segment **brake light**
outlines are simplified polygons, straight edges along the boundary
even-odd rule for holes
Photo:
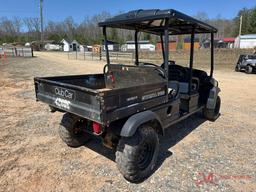
[[[99,134],[102,132],[100,124],[96,122],[93,122],[92,126],[93,130],[94,133]]]
[[[113,73],[114,72],[109,72],[108,79],[112,80],[111,81],[111,83],[115,83],[115,77]]]

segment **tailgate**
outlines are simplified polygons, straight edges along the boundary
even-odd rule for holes
[[[51,106],[64,111],[79,115],[79,116],[101,123],[100,106],[100,101],[97,97],[97,92],[89,89],[83,88],[76,86],[70,84],[57,82],[49,80],[42,78],[34,78],[35,85],[35,89],[36,95],[37,100],[44,102]]]

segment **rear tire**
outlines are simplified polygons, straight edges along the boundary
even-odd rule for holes
[[[214,109],[210,109],[206,108],[203,109],[203,114],[204,118],[208,119],[206,120],[214,121],[218,118],[220,113],[219,114],[221,103],[221,99],[218,95],[217,97],[216,104]]]
[[[81,118],[75,115],[68,113],[66,113],[64,114],[59,127],[59,133],[60,137],[68,146],[73,147],[78,147],[84,145],[90,138],[89,134],[87,134],[78,127],[80,126],[78,126],[81,119]]]
[[[247,65],[245,69],[245,71],[247,74],[251,74],[253,70],[252,66],[248,65]]]
[[[122,137],[119,141],[117,148],[116,155],[116,161],[119,171],[123,174],[124,178],[133,183],[137,183],[142,181],[146,178],[150,176],[153,172],[155,168],[159,151],[159,142],[158,135],[154,129],[148,125],[144,125],[138,129],[134,135],[130,137]]]

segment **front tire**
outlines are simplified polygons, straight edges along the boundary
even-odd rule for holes
[[[142,181],[146,178],[150,176],[153,172],[155,168],[159,151],[159,142],[158,135],[154,129],[148,125],[143,126],[139,127],[135,134],[130,137],[122,137],[119,141],[117,148],[116,155],[116,161],[118,168],[124,177],[124,178],[133,183],[137,183]]]
[[[238,63],[235,68],[236,73],[237,72],[240,72],[241,70],[241,68],[240,63]]]
[[[73,147],[78,147],[84,145],[90,138],[90,136],[83,131],[80,127],[79,129],[79,123],[81,123],[81,119],[80,117],[69,113],[66,113],[64,114],[59,127],[59,135],[60,137],[68,146]]]
[[[221,99],[218,95],[217,97],[216,104],[214,109],[210,109],[206,108],[203,109],[203,114],[204,118],[208,119],[206,120],[214,121],[219,117],[221,104]]]
[[[251,74],[253,70],[252,66],[248,65],[247,65],[245,69],[245,71],[247,74]]]

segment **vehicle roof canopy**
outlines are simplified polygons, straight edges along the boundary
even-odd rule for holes
[[[216,33],[217,29],[201,21],[195,19],[178,11],[171,9],[162,10],[156,9],[144,10],[140,9],[140,10],[129,11],[129,12],[122,14],[116,16],[105,20],[104,22],[100,22],[99,25],[101,27],[106,27],[119,28],[131,30],[136,30],[154,34],[159,35],[163,34],[164,32],[166,19],[169,18],[169,31],[170,35],[191,34],[194,27],[195,33]]]

